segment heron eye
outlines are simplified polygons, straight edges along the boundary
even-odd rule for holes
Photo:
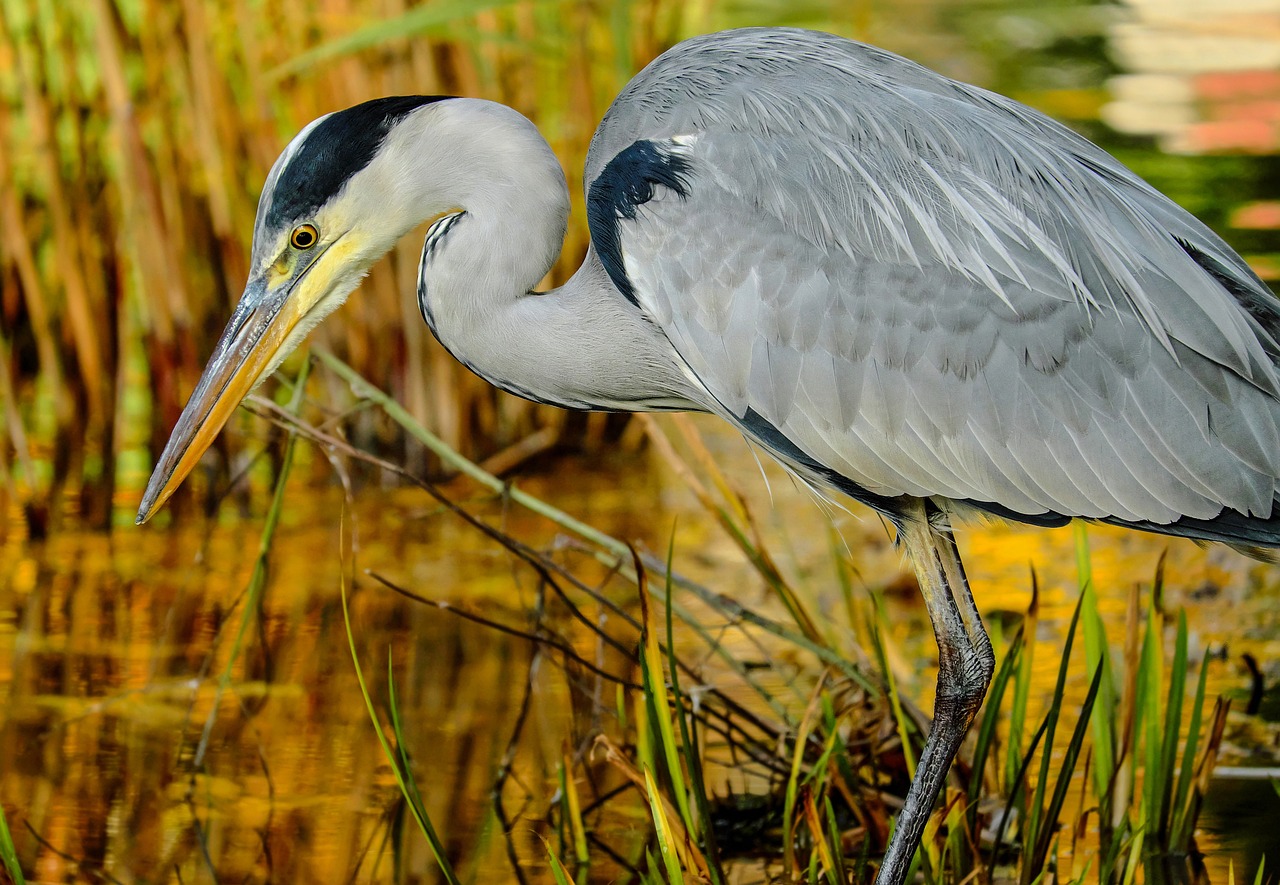
[[[290,239],[291,245],[295,248],[301,250],[306,250],[311,248],[318,242],[318,231],[312,224],[303,224],[293,229]]]

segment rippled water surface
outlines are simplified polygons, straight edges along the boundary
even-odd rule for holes
[[[469,881],[508,881],[511,855],[536,878],[545,849],[531,826],[518,826],[508,847],[490,797],[495,771],[509,763],[503,808],[516,819],[544,816],[562,762],[612,702],[612,688],[534,654],[531,642],[458,616],[456,609],[525,631],[548,604],[535,573],[420,490],[363,485],[347,501],[315,450],[305,450],[272,549],[265,593],[242,638],[241,617],[263,526],[262,504],[241,518],[188,516],[165,527],[121,527],[110,537],[66,529],[41,542],[26,541],[12,513],[0,563],[0,790],[20,854],[40,881],[430,881],[430,861],[418,839],[393,852],[398,792],[373,734],[351,663],[339,591],[348,584],[356,646],[375,698],[387,697],[389,654],[406,733],[429,808]],[[1015,95],[1084,130],[1214,225],[1269,278],[1278,267],[1275,146],[1280,139],[1280,80],[1266,51],[1280,59],[1280,3],[1197,5],[1189,0],[1169,7],[914,3],[872,16],[871,38],[947,72]],[[1117,642],[1133,585],[1150,581],[1161,553],[1167,554],[1165,609],[1188,608],[1194,658],[1211,651],[1210,691],[1246,696],[1250,683],[1241,655],[1257,659],[1266,685],[1280,680],[1280,572],[1223,549],[1098,528],[1092,531],[1094,577]],[[519,485],[613,536],[662,552],[673,535],[677,569],[750,605],[767,605],[759,580],[670,468],[631,438],[614,454],[551,462],[515,475]],[[908,584],[881,522],[861,509],[829,514],[771,467],[762,472],[740,438],[699,420],[717,457],[744,490],[782,567],[823,611],[839,610],[830,526],[839,528],[859,585],[891,589]],[[969,527],[960,539],[978,602],[990,622],[1026,608],[1032,563],[1044,593],[1032,708],[1050,693],[1059,661],[1046,650],[1061,642],[1077,590],[1072,533],[1003,527]],[[1208,799],[1200,841],[1212,881],[1250,881],[1261,854],[1280,859],[1280,801],[1266,782],[1220,781]],[[906,693],[929,704],[934,656],[923,608],[911,593],[891,594],[892,645]],[[459,482],[446,489],[468,507],[535,549],[557,549],[558,529],[511,503]],[[1259,718],[1232,716],[1226,751],[1235,764],[1273,763],[1278,733]],[[560,546],[554,556],[630,610],[634,592],[593,561]],[[376,575],[455,610],[414,603],[378,582]],[[621,834],[647,825],[618,811],[609,825]],[[124,515],[137,503],[136,484],[117,504]],[[556,627],[571,639],[581,638],[562,611]],[[343,557],[345,531],[353,536],[353,558]]]

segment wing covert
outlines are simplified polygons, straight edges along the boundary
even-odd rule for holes
[[[877,497],[938,496],[999,505],[1029,516],[1050,513],[1159,523],[1216,516],[1225,506],[1246,514],[1270,515],[1280,468],[1275,341],[1178,239],[1218,251],[1213,235],[1163,206],[1149,213],[1123,178],[1072,196],[1069,204],[1038,190],[1048,169],[1023,168],[1040,185],[1008,179],[944,153],[932,154],[929,171],[881,148],[807,133],[702,131],[667,144],[687,165],[688,193],[659,188],[618,227],[619,247],[637,302],[665,334],[719,411],[741,424],[752,414],[780,432],[810,458]]]

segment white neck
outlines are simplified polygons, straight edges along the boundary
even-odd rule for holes
[[[406,144],[387,146],[407,157],[414,184],[381,193],[396,192],[416,207],[399,216],[424,220],[449,211],[463,214],[438,223],[428,235],[419,274],[419,302],[434,333],[454,356],[488,381],[525,397],[568,407],[631,410],[659,408],[698,408],[689,399],[694,395],[665,336],[616,290],[592,253],[565,287],[541,294],[530,292],[554,264],[563,242],[570,203],[562,167],[546,142],[527,119],[505,106],[479,100],[456,99],[439,103],[424,114],[421,134],[400,128]]]

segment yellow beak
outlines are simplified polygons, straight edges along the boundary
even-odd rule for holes
[[[301,276],[271,292],[264,276],[250,281],[177,423],[151,476],[141,502],[136,521],[140,525],[150,519],[167,500],[191,471],[237,407],[253,388],[277,356],[304,313],[295,299],[289,297]]]

